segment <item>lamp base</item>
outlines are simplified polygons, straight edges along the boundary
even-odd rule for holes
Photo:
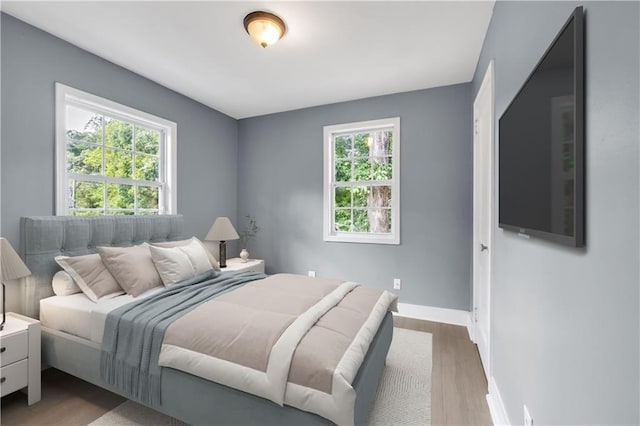
[[[219,244],[219,262],[220,268],[226,268],[226,241],[220,241]]]

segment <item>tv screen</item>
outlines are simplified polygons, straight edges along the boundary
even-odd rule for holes
[[[499,120],[499,225],[503,228],[577,247],[584,246],[584,169],[583,46],[583,12],[580,6],[573,13]]]

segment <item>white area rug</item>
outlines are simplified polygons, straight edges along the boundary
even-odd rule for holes
[[[387,364],[377,391],[376,399],[368,422],[368,426],[428,426],[431,422],[432,334],[397,328],[394,328],[394,336],[387,359]],[[131,401],[126,401],[93,422],[88,426],[181,426],[185,424],[165,415]]]

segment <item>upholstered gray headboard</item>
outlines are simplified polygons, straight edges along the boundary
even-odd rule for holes
[[[153,216],[107,216],[85,217],[50,216],[21,218],[21,241],[20,248],[23,259],[32,273],[23,283],[23,314],[36,318],[39,314],[39,300],[53,295],[51,281],[54,274],[61,269],[54,260],[55,256],[62,255],[72,256],[95,253],[97,246],[129,246],[145,242],[152,242],[176,240],[182,237],[184,218],[180,215],[167,215]]]

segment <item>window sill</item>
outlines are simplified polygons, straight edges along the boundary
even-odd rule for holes
[[[400,238],[396,235],[386,235],[347,233],[328,234],[324,236],[324,241],[331,242],[357,243],[374,244],[381,244],[400,245]]]

